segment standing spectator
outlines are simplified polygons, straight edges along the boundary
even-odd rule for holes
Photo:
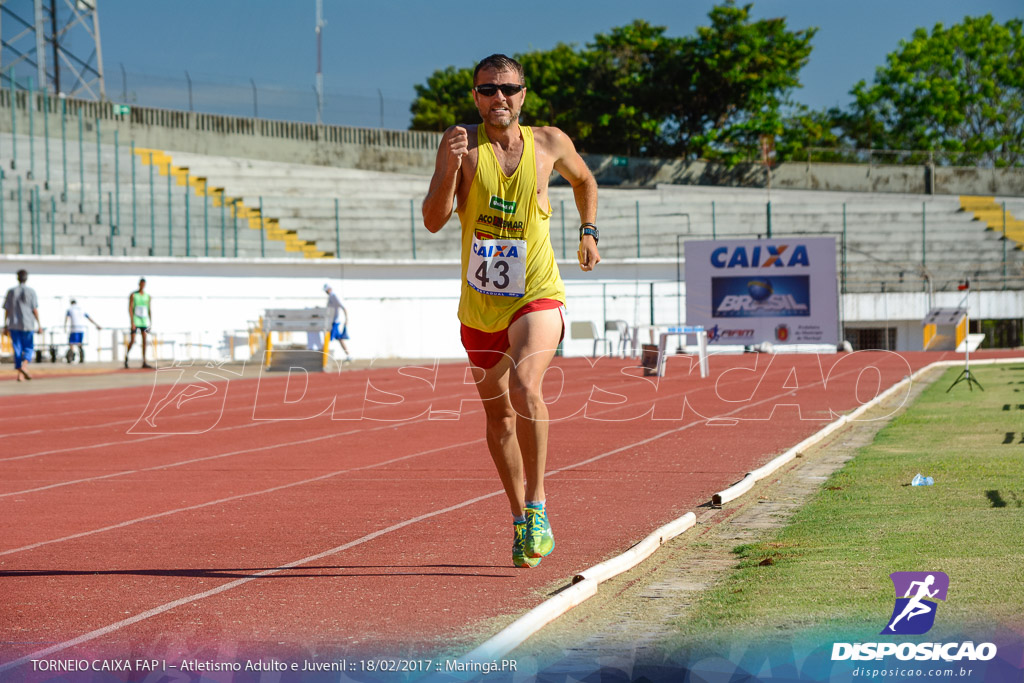
[[[67,330],[70,321],[70,326],[69,339],[68,343],[69,347],[67,357],[68,362],[74,362],[74,353],[75,347],[77,347],[79,356],[79,362],[84,364],[84,354],[83,343],[86,319],[92,323],[99,331],[103,328],[90,317],[77,303],[75,299],[70,300],[70,306],[66,312],[64,328]]]
[[[348,320],[347,311],[340,299],[333,291],[329,284],[324,284],[324,290],[328,296],[328,314],[332,321],[330,340],[338,340],[345,354],[345,362],[351,362],[352,358],[347,347],[346,342],[349,337],[347,331],[347,324]]]
[[[141,332],[143,369],[154,369],[146,361],[147,335],[151,328],[152,311],[151,306],[151,296],[144,292],[146,282],[145,278],[140,278],[138,290],[129,295],[129,315],[131,323],[131,333],[124,364],[125,369],[129,367],[128,357],[135,341],[135,336],[137,331]]]
[[[18,285],[7,291],[4,304],[5,319],[3,332],[11,337],[14,354],[14,363],[17,374],[17,381],[33,379],[23,366],[31,362],[34,349],[34,333],[37,328],[40,335],[44,332],[39,319],[37,293],[25,284],[28,277],[27,271],[23,269],[17,272]],[[33,317],[36,322],[32,324]]]

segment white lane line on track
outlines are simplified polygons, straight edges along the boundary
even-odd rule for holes
[[[415,420],[406,420],[399,422],[387,422],[368,429],[359,429],[327,435],[313,439],[240,450],[149,467],[63,482],[54,483],[46,486],[0,494],[0,498],[40,491],[93,481],[127,475],[139,472],[159,470],[237,455],[296,445],[338,436],[348,436],[354,434],[396,428],[428,422],[432,420],[429,416]],[[264,424],[277,424],[290,421],[259,421],[221,428],[220,432],[257,426]],[[29,458],[52,453],[52,451],[3,459],[0,462]],[[410,400],[409,405],[437,400],[434,395],[424,399]],[[482,408],[473,410],[460,410],[460,415],[471,415],[482,412]],[[577,396],[586,392],[572,392],[564,396]],[[465,398],[455,397],[461,400],[478,400],[477,396]],[[91,446],[83,446],[64,450],[75,450],[91,448]],[[248,405],[241,409],[249,410]]]
[[[389,423],[367,430],[358,430],[337,434],[325,435],[304,440],[235,451],[230,452],[151,467],[94,477],[81,479],[69,482],[52,484],[44,487],[22,491],[0,494],[1,498],[55,488],[63,486],[126,475],[138,472],[160,470],[205,461],[254,452],[269,450],[320,441],[338,436],[344,436],[365,431],[372,431],[421,423],[429,421],[430,417],[417,420],[393,424]],[[615,453],[637,446],[673,433],[682,431],[705,421],[701,419],[675,429],[660,433],[646,441],[624,446],[619,449],[589,460],[583,461],[549,472],[548,476],[581,466]],[[0,552],[0,556],[9,553],[17,552],[65,540],[71,540],[78,537],[122,527],[141,521],[145,521],[154,517],[147,517],[136,520],[129,520],[118,525],[114,525],[74,535],[37,543],[37,544]],[[605,410],[593,413],[595,416],[614,412],[623,406],[614,406]],[[792,390],[764,400],[771,400],[783,396],[792,395],[796,392]],[[178,510],[167,511],[157,516],[194,509],[192,506]],[[277,488],[240,495],[257,495],[264,492],[280,490]],[[661,398],[685,395],[688,391],[673,393]],[[752,407],[765,402],[760,402],[742,406],[738,410]],[[809,388],[824,383],[825,380],[808,385],[804,388]],[[348,470],[343,470],[331,475],[352,471],[356,471],[365,467]],[[292,485],[297,485],[316,480],[303,480]],[[390,463],[388,462],[375,464],[367,467],[375,467]],[[249,424],[224,429],[234,429],[253,425]],[[586,392],[574,392],[566,396],[578,395]],[[466,414],[470,414],[481,411],[474,409]],[[419,454],[424,455],[435,451],[431,450]],[[462,445],[479,442],[474,440]],[[220,501],[212,501],[211,504]],[[717,388],[717,384],[712,388]]]
[[[333,555],[424,520],[468,506],[496,496],[504,492],[499,490],[470,499],[454,505],[417,516],[368,534],[358,539],[316,554],[280,566],[276,568],[262,571],[248,577],[236,580],[201,593],[197,593],[156,607],[129,618],[94,630],[72,639],[49,647],[0,665],[0,672],[16,668],[30,662],[112,633],[126,627],[184,605],[210,597],[253,581]]]
[[[142,468],[64,482],[60,482],[37,488],[0,494],[0,498],[57,488],[76,484],[128,475],[143,472],[162,470],[239,455],[286,448],[366,432],[389,429],[395,426],[389,424],[366,429],[358,429],[345,432],[333,433],[305,439],[261,446],[194,458]],[[428,421],[428,417],[419,420],[411,421],[405,424],[417,424]],[[253,426],[251,424],[233,427],[229,429],[241,428],[245,426]]]
[[[501,494],[500,489],[446,508],[421,515],[374,532],[354,541],[246,578],[237,580],[207,591],[182,598],[151,609],[133,617],[111,624],[5,664],[0,664],[0,672],[23,665],[29,662],[103,636],[144,620],[184,605],[227,591],[256,579],[332,555],[419,521],[465,507]],[[707,421],[700,419],[644,439],[627,446],[622,446],[579,462],[554,470],[549,476],[591,463],[635,447],[645,445],[668,435],[682,431]],[[754,403],[738,407],[724,416],[732,415],[782,397],[796,394],[795,390],[788,390]],[[264,491],[268,492],[306,483],[322,480],[343,472],[369,469],[385,463],[380,463],[321,476],[306,481],[285,485]],[[255,495],[251,493],[231,497],[182,509],[187,510]],[[140,521],[168,515],[178,511],[171,511],[109,527],[109,529],[122,527]],[[69,537],[73,538],[108,530],[106,528]],[[395,459],[391,462],[417,457],[422,454],[415,454]],[[825,382],[821,381],[802,388],[809,388]],[[447,446],[435,450],[443,450],[457,446]],[[478,439],[467,443],[476,443],[484,439]],[[15,551],[4,551],[1,555],[8,554]],[[44,543],[24,548],[38,547]]]
[[[76,451],[129,444],[144,441],[165,438],[182,435],[175,433],[163,433],[125,441],[94,444],[88,444],[60,449],[54,449],[4,458],[0,458],[0,463],[27,459]],[[296,420],[285,419],[277,420],[254,420],[240,425],[227,426],[218,428],[220,432],[251,427],[266,424],[277,424],[281,422],[295,422]],[[409,400],[406,405],[415,405],[419,403],[428,403],[437,399],[435,389],[428,398]],[[219,411],[213,410],[208,410],[181,416],[183,418],[192,418]],[[226,409],[220,412],[242,410],[250,412],[254,410],[254,406],[244,405],[237,408]],[[365,410],[365,405],[358,408],[343,410],[337,414],[342,415]],[[462,400],[479,400],[476,395],[463,397],[454,397]],[[125,420],[117,423],[108,423],[108,426],[125,423]],[[456,386],[464,386],[464,382],[455,382]],[[336,392],[333,390],[324,396],[332,395]],[[131,421],[133,425],[138,422],[137,418]]]
[[[423,456],[480,442],[484,438],[478,438],[468,441],[438,446],[431,449],[369,465],[348,468],[325,474],[250,492],[206,502],[156,513],[80,532],[58,539],[43,541],[18,548],[0,551],[0,557],[38,548],[65,541],[72,541],[95,535],[102,532],[133,525],[138,523],[193,510],[197,510],[220,504],[273,493],[283,489],[332,478],[342,474],[381,467]],[[326,437],[318,436],[308,441],[321,440]],[[266,446],[268,450],[277,446]]]
[[[104,423],[85,425],[78,425],[56,428],[45,427],[21,432],[14,432],[0,435],[0,439],[18,436],[26,436],[43,433],[48,434],[64,431],[77,431],[128,424],[134,425],[139,422],[139,417]],[[222,413],[247,411],[252,412],[253,406],[247,404],[220,410],[212,409],[171,416],[166,419],[192,419],[212,414],[218,412]],[[75,414],[84,414],[124,409],[133,409],[138,410],[140,405],[138,401],[133,402],[109,408],[84,410],[62,413],[61,416]],[[306,391],[310,399],[326,398],[337,393],[336,387],[329,387],[329,391],[318,391],[323,388],[318,386],[314,389]],[[354,412],[359,409],[344,410],[336,413],[340,415]],[[152,393],[143,408],[148,407],[149,401],[153,398]],[[169,383],[165,385],[156,385],[174,388],[174,384]],[[226,378],[224,382],[233,381],[240,381],[233,378]],[[247,378],[246,381],[258,381],[257,378]],[[256,400],[259,396],[255,393],[252,398]]]

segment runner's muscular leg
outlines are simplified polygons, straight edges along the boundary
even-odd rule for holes
[[[486,416],[486,436],[488,448],[509,501],[513,516],[520,517],[525,514],[524,474],[522,457],[516,435],[516,414],[509,400],[508,384],[511,359],[505,354],[501,361],[489,369],[471,367]]]
[[[563,331],[563,320],[559,308],[529,312],[509,327],[510,354],[512,361],[508,381],[508,397],[516,415],[516,432],[526,478],[525,500],[540,501],[545,499],[544,482],[549,422],[548,410],[541,391],[543,377],[554,356]]]

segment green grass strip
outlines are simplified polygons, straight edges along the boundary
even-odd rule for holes
[[[996,365],[971,368],[984,390],[970,391],[964,382],[945,393],[962,369],[950,369],[919,396],[914,405],[879,432],[874,440],[825,483],[817,495],[771,540],[737,547],[738,568],[727,580],[704,595],[689,616],[677,622],[679,637],[666,645],[667,652],[734,640],[824,630],[875,637],[884,627],[893,607],[894,591],[888,575],[895,571],[943,571],[950,576],[950,589],[929,638],[965,628],[990,630],[1024,624],[1024,365]],[[911,487],[910,481],[917,472],[935,478],[934,487]]]

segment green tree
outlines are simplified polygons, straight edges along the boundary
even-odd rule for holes
[[[411,106],[413,116],[411,128],[415,130],[442,131],[458,122],[474,122],[480,119],[470,92],[473,86],[472,69],[450,66],[445,69],[436,71],[429,77],[425,85],[415,85],[417,97]]]
[[[751,20],[751,5],[737,7],[734,0],[727,0],[710,11],[710,25],[699,29],[695,37],[676,38],[665,35],[666,28],[640,20],[596,36],[582,51],[563,43],[550,50],[514,55],[524,66],[528,90],[522,121],[530,125],[555,125],[568,132],[581,151],[648,156],[704,157],[736,161],[756,157],[761,135],[779,136],[784,129],[781,111],[791,90],[799,86],[798,73],[808,60],[815,28],[790,32],[784,19]],[[449,67],[430,76],[425,85],[416,85],[417,97],[412,107],[414,129],[442,130],[459,121],[473,122],[480,120],[470,96],[472,70]]]
[[[856,146],[876,148],[945,151],[948,159],[958,165],[986,164],[995,166],[1024,164],[1024,42],[1021,19],[1013,19],[1000,26],[990,15],[979,17],[965,17],[963,21],[947,28],[937,23],[930,33],[923,28],[917,29],[909,41],[901,41],[899,49],[888,56],[885,66],[878,69],[871,87],[861,80],[851,91],[856,100],[845,122],[846,133]]]
[[[682,41],[664,36],[666,28],[638,20],[629,25],[613,29],[607,34],[597,34],[585,56],[586,89],[577,104],[575,115],[579,123],[579,145],[590,152],[636,155],[652,154],[659,146],[661,127],[669,110],[670,97],[666,96],[665,87],[672,88],[664,81],[670,64],[679,51]]]
[[[783,133],[782,110],[790,92],[799,86],[798,73],[808,61],[812,48],[810,44],[817,28],[790,32],[783,17],[753,21],[750,17],[751,4],[738,8],[731,0],[713,8],[709,14],[710,26],[698,27],[697,36],[687,40],[670,77],[677,85],[668,127],[673,133],[666,138],[667,147],[678,156],[716,158],[733,162],[757,157],[760,137],[764,135],[775,137]]]

